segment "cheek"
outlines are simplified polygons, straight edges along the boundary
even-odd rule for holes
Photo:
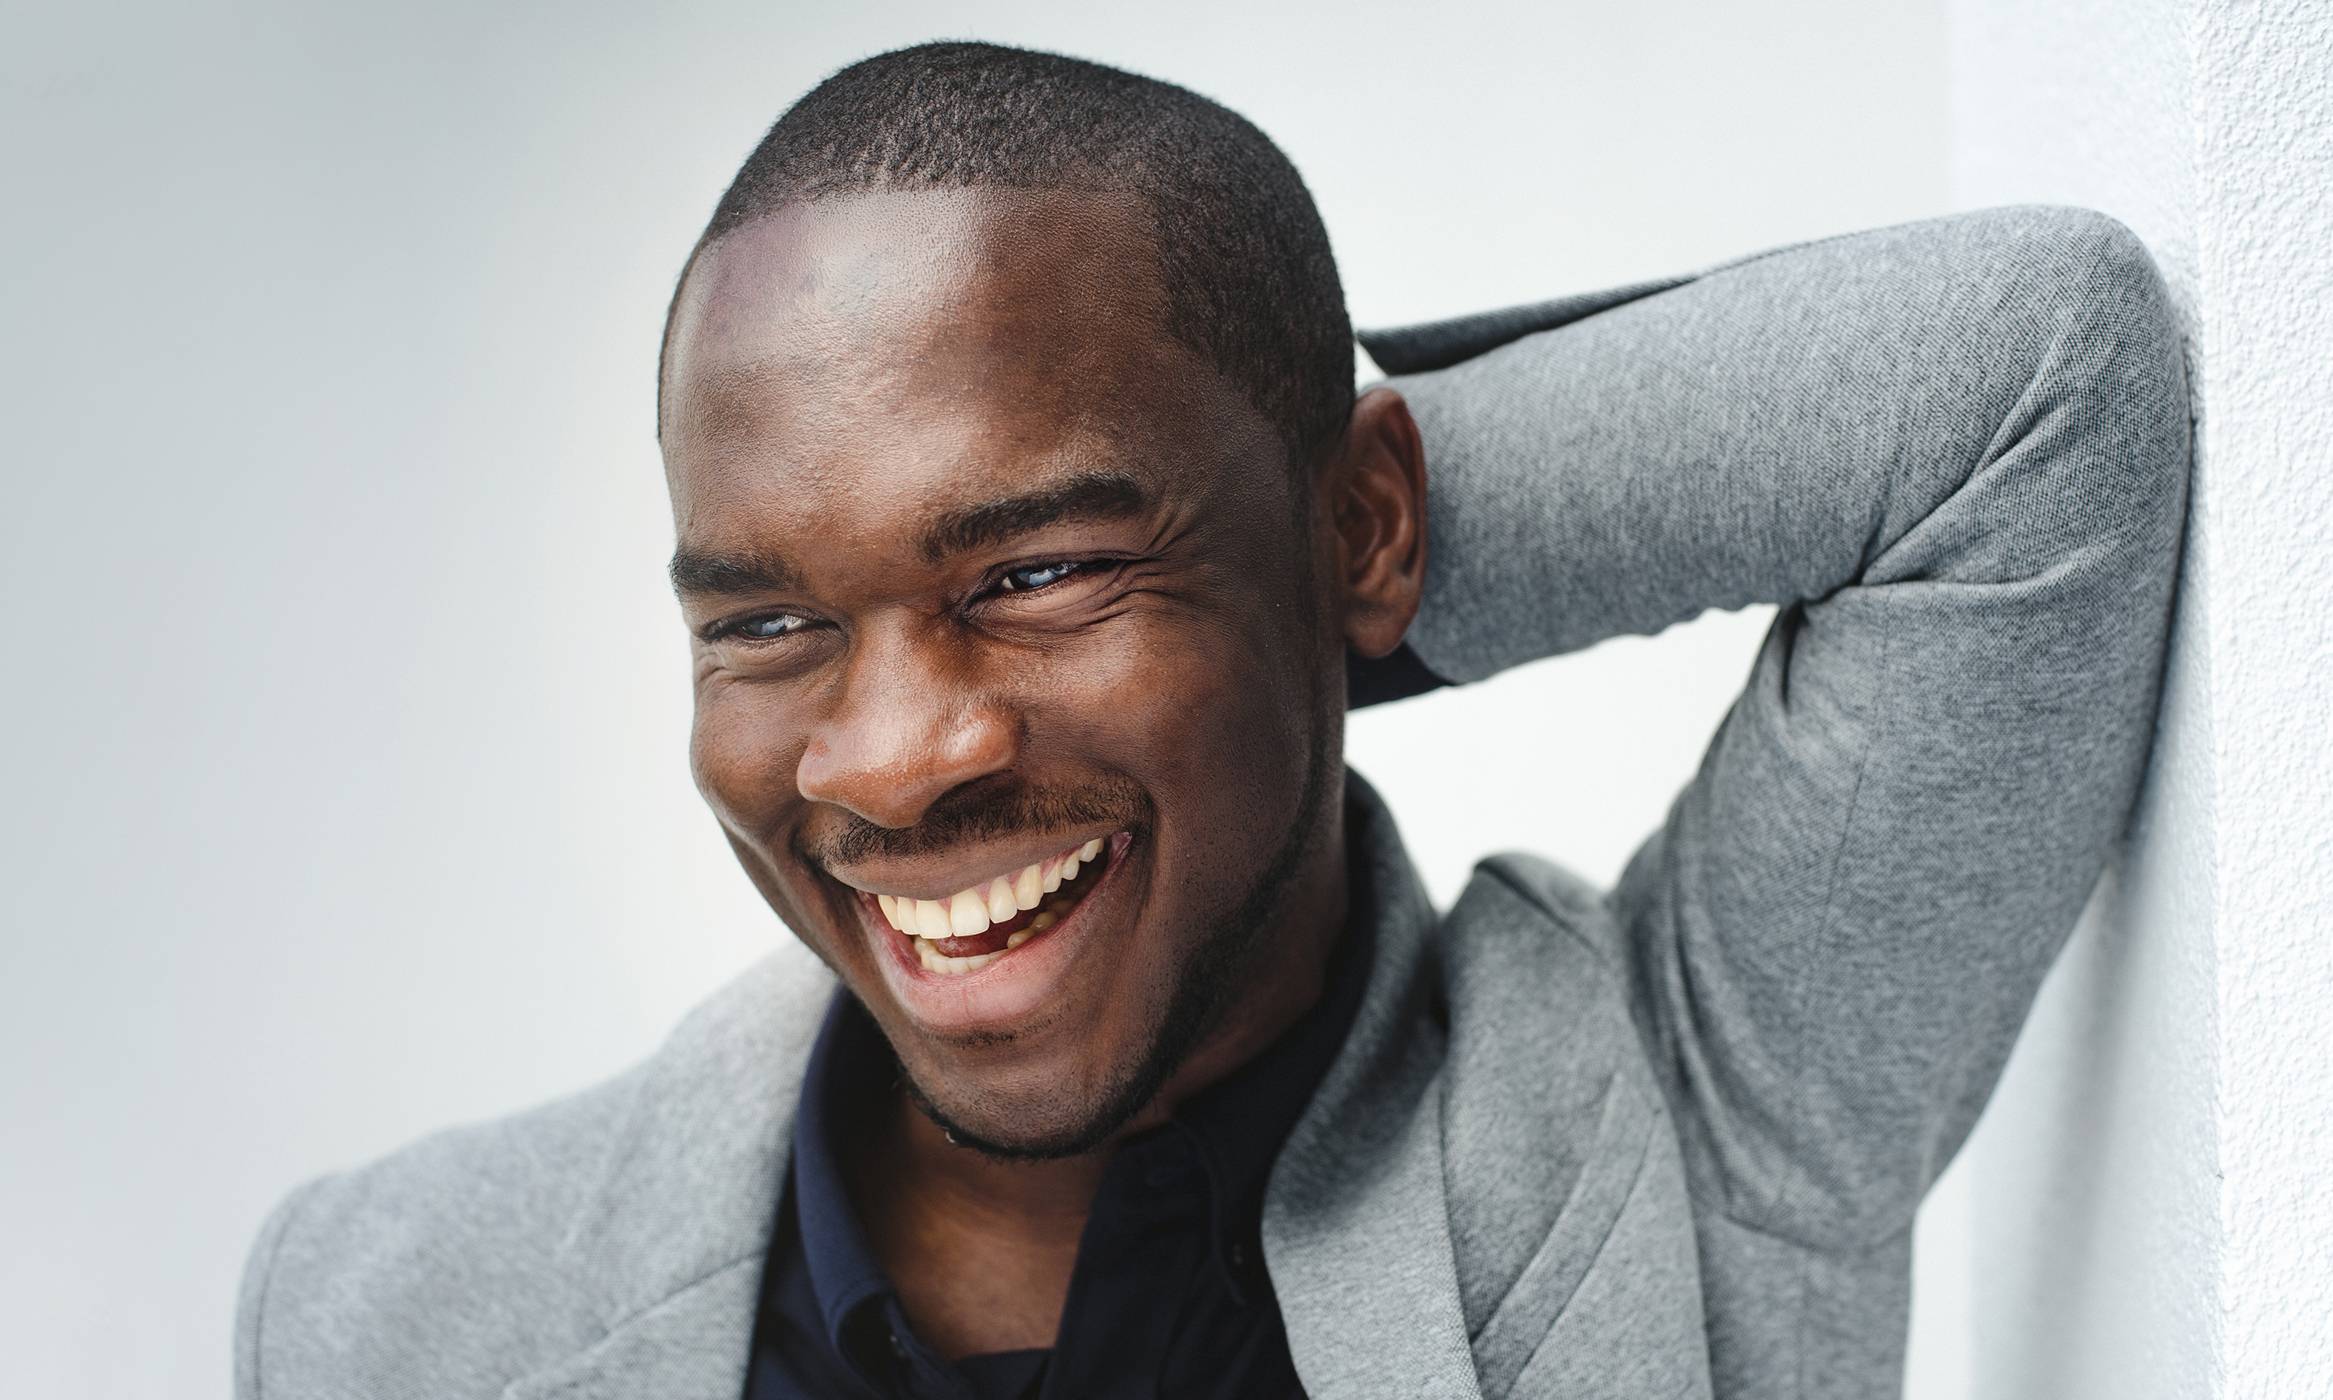
[[[723,824],[733,832],[757,838],[771,831],[796,796],[795,777],[802,751],[801,727],[775,695],[775,688],[723,683],[716,679],[698,690],[690,741],[690,764],[698,789]]]
[[[1132,775],[1154,797],[1162,875],[1189,888],[1213,891],[1270,856],[1296,819],[1313,736],[1310,694],[1302,649],[1260,627],[1217,624],[1153,629],[1143,636],[1093,648],[1060,672],[1076,676],[1075,700],[1097,758]]]
[[[835,944],[817,934],[822,922],[806,888],[794,882],[781,849],[782,835],[799,802],[794,780],[801,752],[799,720],[771,697],[769,688],[714,685],[700,687],[690,739],[690,764],[698,789],[722,827],[741,868],[781,921],[839,973],[838,957],[847,960],[854,950],[848,939]]]

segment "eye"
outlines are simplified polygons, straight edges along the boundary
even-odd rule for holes
[[[1044,588],[1061,581],[1089,565],[1081,561],[1050,561],[1042,564],[1017,567],[1006,571],[999,578],[996,587],[999,592],[1027,592]]]
[[[775,641],[811,626],[810,619],[792,613],[768,613],[714,624],[703,633],[707,641],[732,637],[749,642]]]

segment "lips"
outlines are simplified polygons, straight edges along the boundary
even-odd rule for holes
[[[1095,838],[1010,872],[997,874],[939,900],[877,895],[886,920],[902,933],[929,939],[976,937],[995,924],[1003,924],[1036,907],[1044,896],[1055,892],[1065,881],[1074,880],[1083,863],[1094,861],[1103,847],[1102,838]]]
[[[953,976],[978,970],[1058,923],[1096,883],[1112,842],[1099,836],[1007,872],[992,875],[940,899],[861,893],[862,899],[872,899],[885,923],[908,941],[919,963],[930,973]]]
[[[1060,1005],[1070,967],[1084,965],[1092,934],[1132,922],[1143,885],[1121,879],[1134,836],[1123,830],[1069,846],[1035,861],[989,872],[943,898],[852,889],[867,936],[877,942],[882,976],[904,1009],[929,1031],[941,1034],[1025,1028],[1032,1017]],[[1024,909],[1023,893],[1035,896]]]

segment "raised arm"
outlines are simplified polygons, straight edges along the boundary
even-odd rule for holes
[[[1429,566],[1425,603],[1407,644],[1426,672],[1392,666],[1356,677],[1360,699],[1486,675],[1620,633],[1651,633],[1713,607],[1782,605],[1752,674],[1692,780],[1610,897],[1627,937],[1639,1022],[1679,1114],[1695,1191],[1743,1228],[1819,1251],[1889,1247],[1974,1120],[2036,991],[2122,829],[2146,758],[2162,665],[2189,458],[2188,408],[2177,328],[2153,263],[2126,227],[2086,210],[2029,206],[1940,218],[1784,248],[1670,283],[1362,338],[1415,413],[1427,450]]]

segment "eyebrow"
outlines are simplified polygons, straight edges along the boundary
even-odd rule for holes
[[[1057,523],[1074,520],[1129,519],[1148,512],[1155,497],[1136,477],[1121,471],[1088,470],[1059,479],[1033,490],[950,510],[926,529],[918,545],[925,560],[936,563],[949,556],[991,546]],[[676,550],[668,566],[673,588],[681,596],[730,595],[791,591],[800,586],[802,573],[780,554],[757,550],[740,552],[693,549],[684,545]]]
[[[801,574],[780,555],[756,552],[743,553],[693,550],[684,545],[677,549],[667,568],[675,591],[681,596],[734,595],[793,590],[799,585]]]
[[[1031,491],[948,511],[925,532],[920,545],[925,560],[936,563],[950,555],[992,546],[1056,523],[1072,520],[1118,520],[1132,518],[1150,511],[1154,497],[1136,477],[1120,471],[1086,470],[1064,477]]]

